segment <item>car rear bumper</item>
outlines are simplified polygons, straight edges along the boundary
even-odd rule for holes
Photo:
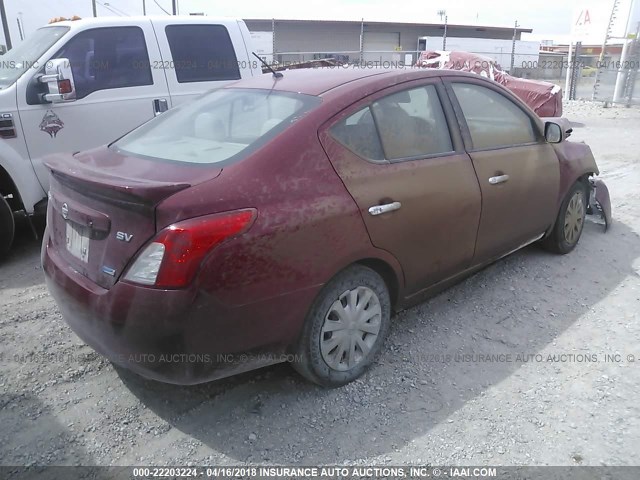
[[[194,290],[159,290],[118,282],[109,290],[104,289],[74,270],[58,256],[45,234],[42,250],[42,262],[47,285],[66,322],[81,339],[112,362],[148,378],[174,384],[196,384],[225,377],[264,366],[290,360],[285,348],[296,338],[304,316],[303,310],[290,303],[291,309],[282,309],[283,302],[287,304],[287,296],[246,306],[229,308],[216,302],[211,296]],[[275,316],[284,310],[289,329],[270,328],[271,319],[276,317],[281,325],[283,315]],[[315,290],[295,293],[295,300],[312,302]]]

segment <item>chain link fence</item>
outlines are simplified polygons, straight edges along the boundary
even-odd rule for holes
[[[572,50],[572,54],[547,51],[541,51],[537,54],[524,54],[508,52],[473,52],[494,59],[507,72],[516,77],[553,83],[562,87],[564,99],[580,99],[629,105],[640,105],[640,41],[635,40],[628,43],[629,53],[624,61],[620,61],[620,55],[607,55],[585,54],[580,45]],[[272,57],[274,64],[280,68],[326,67],[337,68],[409,68],[415,66],[422,52],[413,50],[373,51],[354,51],[298,52],[275,52]]]

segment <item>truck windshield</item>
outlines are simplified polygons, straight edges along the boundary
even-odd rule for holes
[[[6,88],[12,84],[26,71],[30,69],[37,69],[43,66],[37,63],[41,56],[71,28],[64,26],[56,26],[54,27],[46,27],[38,29],[21,43],[16,46],[3,55],[0,55],[0,88]]]
[[[245,157],[284,130],[321,101],[318,97],[302,94],[256,89],[224,88],[210,92],[195,100],[161,115],[116,141],[111,147],[126,155],[130,154],[168,161],[205,164],[226,163]]]

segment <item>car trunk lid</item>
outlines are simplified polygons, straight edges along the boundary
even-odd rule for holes
[[[221,173],[221,169],[190,165],[177,165],[152,159],[125,156],[103,147],[80,154],[51,156],[44,162],[51,173],[48,216],[47,220],[52,246],[73,268],[102,287],[108,289],[117,281],[129,262],[136,254],[156,233],[155,213],[156,205],[164,199],[191,186],[216,177]]]

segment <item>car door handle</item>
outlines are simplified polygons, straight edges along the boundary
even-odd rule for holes
[[[168,110],[168,103],[166,99],[154,99],[153,101],[154,115],[157,116],[164,112]]]
[[[509,175],[500,175],[498,176],[490,177],[488,182],[492,185],[495,185],[506,182],[509,180]]]
[[[368,211],[372,216],[376,216],[385,213],[395,211],[401,208],[401,202],[394,202],[388,204],[380,205],[376,205],[369,208]]]

